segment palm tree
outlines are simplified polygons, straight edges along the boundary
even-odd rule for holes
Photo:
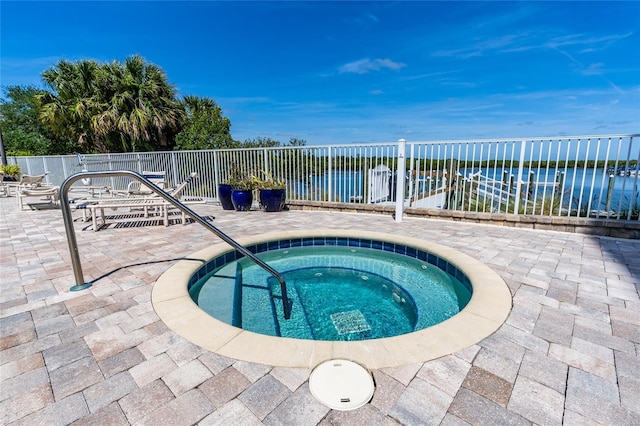
[[[180,104],[175,98],[175,89],[168,82],[165,74],[158,66],[151,64],[146,64],[140,56],[134,56],[127,59],[124,64],[114,62],[105,66],[106,78],[106,84],[104,90],[109,108],[94,118],[95,125],[102,129],[103,134],[119,134],[122,145],[122,149],[126,151],[137,151],[143,149],[165,148],[169,145],[171,136],[178,130],[184,114]]]
[[[156,65],[148,64],[139,56],[132,56],[123,63],[115,62],[101,65],[94,61],[87,60],[77,62],[61,61],[53,68],[45,71],[41,77],[53,92],[39,96],[40,119],[57,134],[70,137],[91,149],[101,152],[124,152],[168,148],[184,117],[184,111],[175,96],[175,89],[168,82],[165,73]]]
[[[53,91],[43,93],[37,96],[40,113],[39,117],[43,124],[47,125],[55,134],[61,137],[70,137],[81,145],[91,147],[95,146],[100,151],[106,147],[105,142],[91,124],[91,118],[105,106],[99,89],[100,67],[97,62],[89,60],[73,63],[62,59],[55,67],[43,72],[42,77],[45,83]]]

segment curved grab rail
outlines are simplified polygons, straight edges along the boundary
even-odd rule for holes
[[[69,291],[77,291],[90,287],[93,282],[85,282],[81,265],[71,210],[69,203],[68,192],[72,184],[81,179],[96,177],[109,177],[126,176],[137,180],[149,187],[153,192],[189,216],[247,257],[278,279],[281,287],[283,308],[285,319],[289,319],[291,306],[287,295],[286,283],[282,275],[237,242],[178,200],[161,189],[137,172],[125,170],[118,171],[86,172],[85,171],[69,176],[62,184],[60,188],[60,200],[62,213],[69,246],[76,285],[71,287]]]

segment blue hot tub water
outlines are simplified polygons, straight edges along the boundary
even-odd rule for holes
[[[268,335],[317,340],[364,340],[405,334],[437,324],[458,313],[468,302],[471,296],[471,286],[467,277],[454,265],[430,253],[402,245],[368,240],[334,238],[330,237],[275,241],[247,247],[284,276],[292,305],[291,318],[284,321],[279,281],[236,251],[231,251],[213,259],[192,277],[189,287],[190,296],[208,314],[224,322],[251,331]]]

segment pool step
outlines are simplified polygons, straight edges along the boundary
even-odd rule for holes
[[[236,291],[236,277],[234,265],[228,265],[216,272],[213,276],[209,277],[207,283],[200,292],[198,296],[198,303],[203,306],[206,306],[210,315],[220,320],[229,324],[233,324],[235,306],[234,295]],[[225,304],[219,301],[227,301]]]
[[[279,335],[279,328],[269,286],[265,283],[259,284],[264,278],[255,277],[249,270],[251,268],[243,268],[239,262],[229,264],[222,268],[209,278],[207,283],[200,292],[198,296],[198,303],[205,306],[210,315],[228,324],[241,328],[245,324],[258,324],[260,330],[254,327],[253,331],[271,335]],[[247,310],[246,306],[251,306]]]
[[[255,274],[255,268],[249,267],[243,269],[239,261],[236,271],[234,297],[234,325],[239,327],[243,324],[253,324],[251,331],[271,335],[279,336],[279,326],[276,317],[276,313],[270,287],[259,274]],[[251,308],[246,309],[247,305]]]

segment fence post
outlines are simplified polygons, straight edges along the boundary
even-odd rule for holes
[[[49,174],[47,157],[43,155],[42,159],[43,167],[43,171],[45,175],[45,182],[49,184],[51,184],[50,178],[49,178],[48,174]]]
[[[170,151],[170,156],[173,172],[173,182],[177,185],[180,181],[178,162],[177,157],[178,153],[174,151],[172,151],[171,153]]]
[[[270,166],[269,161],[268,155],[268,151],[265,147],[262,154],[263,158],[263,172],[269,174],[269,173],[273,173]],[[255,172],[259,174],[260,170]],[[267,178],[267,175],[262,177]]]
[[[608,217],[611,204],[611,199],[614,187],[615,174],[610,174],[609,177],[608,187],[607,190],[605,206],[605,210],[607,214],[607,219]]]
[[[332,149],[330,146],[328,149],[328,169],[327,167],[328,180],[327,184],[328,200],[329,202],[333,202],[334,199],[333,194],[333,184],[332,179],[333,181],[332,158]]]
[[[526,140],[522,140],[518,167],[517,178],[515,185],[514,209],[513,214],[518,214],[521,200],[522,181],[524,165],[526,146]]]
[[[416,178],[417,174],[415,164],[414,166],[414,161],[418,162],[417,161],[414,156],[415,145],[413,143],[410,147],[410,153],[409,170],[408,174],[409,178],[409,185],[408,194],[410,201],[409,207],[411,204],[411,198],[413,197],[415,188],[413,187],[417,187],[417,183]]]
[[[405,187],[405,173],[406,165],[405,161],[406,139],[398,139],[398,146],[397,168],[396,173],[396,199],[395,222],[402,222],[402,218],[404,205]]]
[[[213,150],[212,153],[213,157],[214,173],[214,188],[213,190],[215,194],[215,198],[219,201],[218,186],[222,181],[220,174],[220,158],[219,160],[220,150]]]

